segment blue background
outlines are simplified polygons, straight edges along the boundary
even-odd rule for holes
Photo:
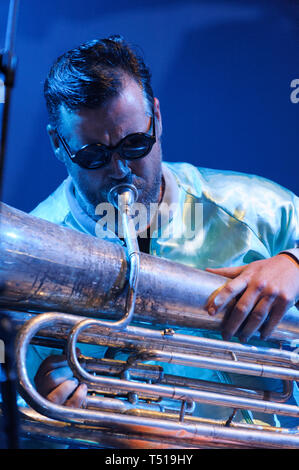
[[[2,201],[27,212],[55,189],[66,175],[64,167],[52,153],[46,132],[47,116],[42,92],[44,79],[50,66],[57,56],[87,40],[118,33],[122,34],[129,42],[140,45],[152,70],[154,93],[160,99],[163,121],[163,147],[165,161],[187,161],[199,166],[234,170],[265,176],[298,193],[299,157],[298,147],[299,105],[290,101],[290,82],[299,76],[299,2],[294,0],[258,0],[204,1],[130,0],[105,2],[96,0],[58,0],[52,1],[20,0],[16,44],[18,63],[16,80],[11,107]],[[0,0],[0,46],[4,45],[9,0]]]

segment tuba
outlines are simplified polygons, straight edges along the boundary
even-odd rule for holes
[[[130,212],[132,204],[136,198],[134,187],[119,185],[111,190],[109,201],[121,212],[127,248],[34,217],[1,203],[1,279],[0,307],[10,319],[18,334],[15,347],[19,390],[22,400],[19,406],[21,435],[81,447],[110,448],[299,448],[299,428],[273,427],[264,423],[249,424],[235,419],[240,410],[299,418],[299,407],[285,402],[292,396],[293,384],[299,381],[299,355],[290,348],[299,338],[298,309],[291,308],[277,327],[266,345],[256,336],[254,344],[243,345],[236,341],[227,342],[220,339],[219,331],[226,312],[211,318],[204,309],[208,298],[226,282],[227,278],[139,252]],[[88,385],[86,407],[78,409],[54,404],[39,394],[30,379],[26,364],[29,344],[59,348],[65,351],[74,376]],[[162,364],[182,366],[271,378],[282,382],[283,390],[279,393],[215,382],[166,373]],[[197,404],[227,407],[229,416],[223,421],[196,415]],[[105,356],[100,358],[77,354],[77,343],[105,347]]]

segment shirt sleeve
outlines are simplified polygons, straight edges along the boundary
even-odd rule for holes
[[[279,253],[282,254],[286,254],[290,255],[293,259],[297,261],[299,267],[299,248],[294,248],[292,249],[285,250]]]

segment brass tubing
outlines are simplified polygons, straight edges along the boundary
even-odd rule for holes
[[[126,303],[126,294],[129,276],[129,264],[125,250],[116,243],[111,243],[49,222],[26,214],[1,203],[1,213],[0,280],[4,286],[0,299],[1,308],[35,312],[56,311],[116,321],[122,318]],[[140,273],[133,320],[145,322],[159,326],[178,326],[185,328],[215,330],[219,332],[225,311],[214,317],[208,316],[205,306],[209,296],[226,282],[226,278],[170,261],[141,253],[140,258]],[[298,310],[294,306],[287,313],[274,331],[271,339],[288,342],[299,338]]]
[[[170,387],[159,385],[151,385],[104,377],[95,377],[85,371],[80,366],[77,359],[74,355],[74,349],[76,345],[76,337],[73,335],[73,340],[69,344],[69,352],[73,351],[71,355],[72,362],[70,364],[72,368],[75,363],[76,367],[75,375],[81,374],[83,381],[88,380],[94,384],[98,384],[101,388],[105,387],[120,391],[127,391],[140,392],[151,395],[158,396],[163,396],[174,399],[181,399],[182,396],[205,403],[212,403],[224,406],[231,406],[244,409],[251,409],[254,411],[262,411],[268,413],[286,414],[290,416],[299,416],[299,411],[298,407],[291,405],[282,405],[266,401],[256,400],[252,399],[248,400],[241,397],[234,397],[222,396],[216,393],[203,392],[196,390],[190,390],[179,387]],[[18,362],[19,376],[24,378],[24,367],[21,362],[23,361],[25,365],[24,353],[24,349],[20,349],[20,345],[27,343],[42,326],[45,326],[53,321],[51,314],[46,314],[36,318],[25,324],[19,335],[18,346]],[[74,322],[74,318],[69,318],[70,325]],[[85,326],[87,322],[81,322],[81,326]],[[76,332],[80,332],[77,327]]]
[[[20,331],[17,344],[18,372],[23,393],[25,400],[39,412],[53,419],[68,422],[82,423],[93,426],[98,425],[107,427],[121,432],[125,429],[130,436],[137,428],[139,432],[158,437],[162,442],[164,437],[176,436],[181,442],[204,446],[205,439],[208,439],[210,444],[224,446],[228,443],[248,447],[299,448],[299,436],[295,431],[289,431],[278,433],[247,429],[232,429],[227,427],[183,422],[168,422],[167,420],[129,416],[117,413],[76,409],[55,405],[39,395],[29,380],[25,365],[25,360],[27,348],[32,338],[40,329],[48,326],[62,314],[45,314],[37,316],[25,324]],[[233,397],[224,397],[216,393],[207,393],[196,391],[189,391],[185,389],[165,387],[172,398],[182,399],[182,392],[185,398],[193,395],[202,402],[216,404],[233,404],[240,408],[255,409],[266,412],[275,412],[292,416],[298,416],[298,408],[287,405],[279,405],[263,401],[251,400]],[[78,322],[78,317],[70,315],[64,315],[64,321],[70,327]],[[151,394],[154,388],[158,386],[151,386]],[[141,384],[147,391],[146,384]],[[137,390],[135,382],[133,390]],[[163,391],[159,385],[159,392]],[[131,388],[132,383],[128,382]]]

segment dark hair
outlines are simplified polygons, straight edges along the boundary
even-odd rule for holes
[[[99,107],[108,99],[118,95],[123,86],[124,73],[130,76],[142,87],[147,103],[152,105],[154,97],[151,85],[151,74],[149,69],[145,64],[141,55],[125,42],[121,36],[115,35],[108,38],[89,41],[76,48],[69,51],[59,57],[51,68],[44,84],[44,92],[51,125],[59,124],[59,107],[62,103],[69,110],[77,110],[84,107],[93,109]]]

